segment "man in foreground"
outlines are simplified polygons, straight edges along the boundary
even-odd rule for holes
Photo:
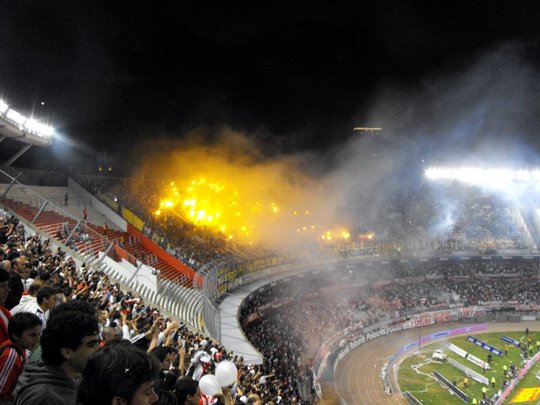
[[[35,366],[29,365],[21,377],[15,393],[15,405],[76,405],[77,389],[76,379],[86,366],[88,359],[99,347],[98,335],[99,331],[97,319],[88,312],[81,310],[67,304],[62,304],[52,312],[41,338],[41,343],[43,364]]]

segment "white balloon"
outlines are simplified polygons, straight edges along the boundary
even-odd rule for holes
[[[237,378],[237,369],[234,363],[230,361],[222,361],[217,363],[215,373],[217,379],[222,387],[230,386],[236,382]]]
[[[215,375],[209,374],[205,374],[207,375],[202,376],[199,382],[199,387],[201,392],[206,395],[211,396],[223,393],[222,392],[221,387],[219,382]]]

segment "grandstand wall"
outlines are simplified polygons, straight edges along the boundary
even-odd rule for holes
[[[99,210],[101,214],[105,216],[110,222],[118,227],[119,230],[126,232],[127,230],[127,221],[120,216],[94,196],[87,191],[74,180],[68,177],[68,187],[74,190],[78,194],[83,195],[91,201],[92,206]]]
[[[141,232],[131,224],[127,224],[127,232],[139,240],[143,246],[151,251],[166,262],[168,264],[174,268],[180,273],[183,274],[191,281],[194,279],[195,271],[186,265],[181,262],[173,256],[166,252],[154,242],[147,237]]]

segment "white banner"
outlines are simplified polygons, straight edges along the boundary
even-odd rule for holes
[[[451,358],[448,358],[448,362],[453,366],[459,369],[465,373],[466,375],[483,384],[488,385],[489,385],[489,381],[488,378],[470,369],[462,364]]]
[[[461,357],[465,358],[467,356],[467,352],[464,350],[453,344],[450,344],[449,349],[460,356]]]
[[[466,355],[466,359],[470,361],[483,369],[485,369],[483,368],[489,369],[490,367],[487,362],[485,362],[482,360],[476,357],[471,354]]]
[[[453,344],[449,344],[449,349],[461,357],[465,358],[483,369],[484,368],[489,369],[490,367],[487,363],[472,355],[467,353],[466,351]]]

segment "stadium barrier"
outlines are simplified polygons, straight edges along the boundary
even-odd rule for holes
[[[484,349],[489,351],[499,356],[503,356],[503,352],[500,350],[474,337],[469,335],[467,338],[468,340]]]
[[[398,259],[390,257],[375,256],[352,259],[324,255],[305,257],[301,255],[257,261],[230,269],[217,266],[205,266],[196,273],[194,281],[204,285],[203,292],[205,299],[204,319],[206,326],[210,326],[206,332],[219,340],[221,336],[220,314],[217,308],[221,296],[227,292],[260,279],[269,279],[268,284],[252,292],[244,301],[248,301],[272,285],[287,283],[290,278],[301,277],[310,272],[332,271],[338,267],[350,264],[370,266],[376,263],[386,264],[394,262],[409,262],[409,260],[420,262],[464,261],[481,260],[485,261],[506,260],[510,261],[517,258],[525,260],[539,260],[539,255],[520,250],[518,251],[507,251],[505,256],[495,254],[490,256],[479,256],[473,253],[464,257],[462,252],[453,256],[418,257],[412,256],[402,256]],[[335,360],[349,337],[355,339],[347,345],[359,344],[355,338],[360,335],[359,339],[369,340],[396,331],[467,319],[485,321],[487,316],[495,318],[496,310],[509,309],[505,302],[482,303],[477,306],[465,307],[461,304],[447,306],[439,311],[422,310],[393,319],[363,328],[360,323],[343,330],[323,343],[317,353],[314,360],[313,374],[315,388],[319,394],[318,381],[322,381],[323,374],[328,374],[327,369],[333,373],[337,364]],[[523,304],[511,304],[512,309],[520,311],[540,310],[540,305]],[[428,342],[425,337],[418,342],[412,343],[411,347]]]
[[[324,358],[328,358],[329,354],[334,351],[338,351],[334,365],[334,370],[336,369],[340,361],[351,351],[364,343],[383,336],[393,333],[408,329],[423,327],[420,323],[411,327],[404,327],[407,325],[401,317],[385,322],[381,322],[364,329],[355,339],[347,344],[336,347],[332,350],[324,349],[323,359],[318,360],[322,363]],[[487,329],[487,324],[479,324],[470,326],[435,333],[431,335],[423,337],[419,340],[414,341],[404,346],[390,358],[389,363],[390,364],[401,355],[412,348],[429,342],[433,340],[445,337]],[[468,312],[467,315],[454,320],[470,318],[474,318],[474,314]],[[320,372],[318,378],[322,375],[321,365],[319,365]],[[431,313],[423,313],[423,315],[428,315]],[[429,323],[430,326],[436,322]]]
[[[488,363],[480,359],[473,355],[468,353],[464,350],[453,344],[449,344],[449,349],[461,357],[464,358],[469,361],[483,369],[489,369],[490,367]]]
[[[436,379],[445,386],[449,389],[461,399],[466,403],[469,403],[469,396],[459,389],[453,384],[448,379],[438,372],[433,370],[433,374]]]
[[[99,200],[99,194],[97,198],[90,193],[76,181],[68,177],[68,185],[69,189],[73,189],[78,195],[86,196],[85,197],[91,200],[91,206],[97,210],[104,216],[105,216],[110,223],[114,223],[119,229],[125,232],[127,229],[127,224],[126,220],[121,217],[118,213],[105,203]]]
[[[320,384],[323,379],[323,375],[327,367],[331,366],[332,373],[332,377],[340,362],[349,352],[367,342],[389,334],[401,331],[405,329],[417,328],[436,323],[443,323],[449,317],[443,316],[442,312],[453,312],[456,317],[450,317],[454,320],[475,318],[479,314],[486,314],[482,308],[478,308],[479,312],[471,311],[471,308],[457,308],[452,310],[428,312],[417,314],[416,320],[422,320],[427,322],[415,322],[411,323],[410,317],[401,317],[375,324],[363,329],[354,340],[346,344],[341,344],[341,333],[339,339],[333,338],[335,346],[331,349],[328,345],[332,342],[325,342],[319,352],[315,362],[314,373],[315,389],[318,395],[323,393]],[[478,324],[469,326],[435,333],[410,343],[404,346],[396,353],[391,357],[388,363],[388,368],[399,357],[408,350],[436,339],[487,329],[488,324]],[[386,373],[383,379],[385,386],[385,390],[393,391],[392,390],[387,378],[388,373]],[[351,330],[345,330],[346,335]]]
[[[405,242],[373,242],[359,246],[343,246],[337,248],[337,252],[343,256],[350,257],[371,257],[378,256],[395,257],[404,256],[430,257],[440,254],[444,255],[467,252],[472,255],[476,255],[491,259],[485,253],[491,251],[496,252],[500,250],[511,251],[515,251],[521,254],[529,253],[536,254],[534,247],[529,244],[522,241],[514,241],[506,239],[462,239],[450,238],[448,239],[433,239],[417,240]]]
[[[521,318],[522,318],[521,314],[508,314],[507,319],[508,322],[521,322]]]
[[[501,339],[506,342],[511,344],[517,347],[520,347],[521,343],[518,341],[510,337],[506,336],[502,335],[504,336],[501,336]]]
[[[409,392],[408,391],[404,393],[405,400],[406,399],[410,405],[423,405],[421,401],[420,401]]]
[[[459,356],[463,358],[464,358],[467,356],[467,352],[464,350],[453,344],[450,344],[449,347],[450,350]]]
[[[448,363],[462,371],[466,375],[483,384],[488,385],[489,385],[489,381],[488,378],[480,374],[451,358],[449,356],[448,361]]]
[[[156,256],[160,258],[166,263],[175,269],[178,273],[186,276],[189,280],[193,280],[195,274],[194,270],[189,267],[164,250],[158,245],[148,238],[135,227],[128,223],[127,226],[127,230],[128,234],[140,240],[142,246],[153,252]]]
[[[122,206],[120,211],[122,216],[127,222],[131,224],[137,229],[142,232],[144,228],[145,224],[145,222],[130,210],[125,207]]]

